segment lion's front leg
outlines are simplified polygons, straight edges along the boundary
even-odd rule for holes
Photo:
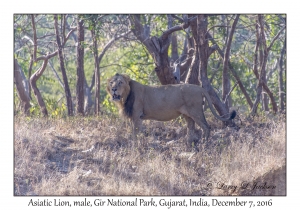
[[[132,130],[133,136],[136,140],[137,136],[137,135],[141,129],[141,124],[140,120],[133,120],[132,126]]]
[[[139,132],[142,131],[142,119],[141,121],[140,117],[133,117],[132,122],[132,132],[134,143],[135,145],[137,142],[137,137]]]

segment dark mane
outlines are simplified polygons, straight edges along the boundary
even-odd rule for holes
[[[129,84],[130,88],[130,91],[127,97],[125,104],[124,103],[123,113],[126,117],[131,118],[132,118],[133,110],[133,105],[135,100],[135,96],[133,91],[132,90],[132,83],[130,80]]]

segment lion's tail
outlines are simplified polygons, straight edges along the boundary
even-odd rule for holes
[[[235,118],[236,114],[236,111],[234,110],[231,112],[227,118],[224,118],[220,116],[216,113],[216,111],[212,105],[212,102],[210,97],[207,91],[205,90],[204,89],[203,93],[208,103],[209,107],[213,114],[216,118],[222,121],[228,121]]]

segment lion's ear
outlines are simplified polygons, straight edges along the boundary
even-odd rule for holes
[[[129,83],[131,79],[130,78],[128,75],[122,74],[124,75],[122,75],[126,82]]]

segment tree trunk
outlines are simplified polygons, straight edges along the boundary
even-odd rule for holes
[[[73,106],[71,94],[69,87],[67,76],[65,68],[63,55],[61,41],[59,35],[58,24],[57,19],[57,15],[54,15],[54,20],[56,39],[58,47],[58,52],[60,64],[61,71],[62,73],[65,90],[66,99],[67,103],[68,113],[69,116],[73,116]]]
[[[176,33],[173,33],[172,36],[171,44],[172,48],[171,51],[172,49],[171,54],[171,58],[174,62],[179,58],[178,51],[178,46]]]
[[[269,99],[267,93],[263,91],[262,94],[263,108],[263,110],[268,112],[269,110]]]
[[[284,112],[285,106],[284,108],[285,97],[284,86],[283,77],[283,73],[284,55],[286,52],[286,39],[285,39],[283,48],[282,48],[280,57],[279,62],[278,75],[279,93],[279,105],[281,113],[283,110]]]
[[[178,48],[176,32],[175,32],[170,35],[171,37],[171,64],[173,65],[175,61],[179,58],[178,52]],[[168,29],[172,28],[173,24],[173,20],[172,15],[167,15],[168,21]]]
[[[261,94],[262,100],[262,109],[265,111],[269,111],[268,103],[269,104],[267,93],[264,91],[262,91],[262,96]],[[260,47],[259,53],[259,57],[261,65],[262,64],[264,59],[265,59],[264,57],[264,53],[262,49]],[[267,84],[266,77],[266,71],[265,69],[265,74],[262,79],[263,80],[263,84]]]
[[[167,30],[159,37],[154,36],[150,38],[150,32],[147,27],[143,26],[140,19],[140,15],[131,15],[129,19],[132,25],[131,30],[141,43],[145,46],[149,53],[153,58],[156,66],[155,71],[157,76],[159,80],[162,85],[171,84],[176,84],[177,82],[173,74],[173,69],[171,68],[168,56],[168,49],[170,45],[171,41],[171,35],[173,32],[187,28],[189,25],[190,19],[184,23],[180,25],[175,26]]]
[[[186,77],[185,83],[200,85],[199,72],[200,61],[199,58],[199,48],[198,44],[199,42],[197,24],[197,20],[195,20],[190,23],[190,27],[191,29],[194,42],[194,47],[195,51],[194,52],[194,56]],[[190,19],[192,15],[189,15]]]
[[[33,60],[36,61],[37,57],[36,58],[37,48],[37,36],[36,31],[35,20],[34,16],[36,15],[31,15],[31,19],[33,32],[33,43],[34,51],[32,55],[33,56]]]
[[[257,87],[257,93],[256,98],[251,111],[251,115],[253,116],[256,114],[258,105],[260,101],[262,92],[262,88],[264,80],[262,79],[266,76],[265,71],[267,60],[267,50],[264,28],[263,17],[262,15],[258,15],[258,24],[260,28],[259,33],[258,30],[258,25],[257,27],[257,31],[258,43],[261,42],[260,44],[261,44],[263,49],[261,54],[261,58],[260,59],[262,63],[260,63],[260,72],[259,79]],[[258,71],[256,69],[256,71],[258,75]],[[258,48],[259,47],[256,47],[256,51]],[[256,66],[257,62],[255,65]]]
[[[184,43],[184,47],[182,52],[180,56],[180,78],[181,82],[185,83],[188,71],[191,65],[193,59],[194,51],[195,51],[193,47],[192,47],[190,42],[194,42],[191,40],[193,39],[192,37],[190,38],[188,34],[189,34],[189,27],[186,32],[185,40]]]
[[[255,61],[253,70],[255,75],[259,80],[257,88],[257,93],[261,94],[262,92],[261,88],[258,86],[262,86],[269,96],[269,97],[271,101],[273,112],[276,113],[277,111],[277,105],[273,94],[270,90],[267,85],[264,81],[265,76],[266,78],[266,73],[265,71],[268,55],[271,48],[275,41],[279,36],[281,32],[286,28],[284,26],[271,41],[269,46],[267,48],[266,41],[264,30],[263,15],[258,15],[258,24],[260,28],[260,33],[258,36],[258,27],[256,24],[257,30],[256,28],[257,33],[257,37],[260,36],[261,43],[263,47],[263,63],[260,64],[260,68],[261,70],[260,75],[258,75],[257,66],[257,58],[255,58],[256,60]],[[256,99],[251,111],[251,114],[253,117],[256,113],[258,104],[260,100],[261,96],[256,95]],[[257,46],[256,48],[256,53],[257,51]],[[254,55],[257,56],[257,53]]]
[[[31,57],[28,70],[28,78],[30,78],[32,73],[33,59],[33,54],[31,54]],[[31,96],[31,87],[29,84],[28,87],[29,88],[28,91],[29,98],[32,99]]]
[[[95,100],[94,113],[95,115],[99,115],[100,111],[100,72],[98,56],[98,48],[96,36],[95,31],[95,23],[94,26],[92,30],[91,31],[93,43],[93,47],[94,63],[95,67],[94,74],[94,81],[93,79],[95,86]]]
[[[85,95],[84,102],[84,109],[85,115],[89,115],[92,114],[92,110],[93,102],[91,93],[91,89],[89,87],[87,83],[86,79],[85,77],[84,82]]]
[[[29,115],[29,110],[31,106],[30,103],[30,99],[29,95],[26,91],[25,86],[24,88],[23,81],[24,81],[22,77],[22,73],[21,72],[22,70],[18,63],[16,59],[14,59],[14,81],[16,85],[17,91],[18,94],[21,101],[22,106],[24,114]]]
[[[43,62],[42,66],[31,76],[30,81],[31,86],[33,90],[35,96],[40,107],[42,113],[44,117],[48,116],[48,112],[44,101],[38,88],[37,87],[36,83],[37,81],[43,73],[46,68],[48,61],[48,56],[46,56],[45,60]]]
[[[230,103],[229,102],[231,99],[230,95],[229,97],[230,87],[230,81],[228,65],[229,63],[230,51],[232,40],[234,33],[239,17],[239,15],[236,15],[232,26],[230,30],[229,36],[227,40],[223,62],[222,87],[222,99],[225,104],[227,107],[228,109]],[[227,98],[230,100],[225,101],[225,98]]]
[[[208,23],[206,15],[198,15],[197,20],[197,32],[198,40],[196,37],[197,43],[197,50],[199,50],[200,70],[199,68],[200,74],[200,78],[203,88],[205,88],[208,92],[211,98],[213,104],[218,112],[221,116],[226,116],[229,112],[228,108],[222,102],[214,90],[210,83],[208,79],[207,73],[208,59],[211,54],[213,50],[213,49],[209,47],[208,42],[207,27]]]
[[[77,84],[76,89],[77,109],[77,114],[83,116],[84,116],[84,76],[85,78],[84,71],[84,25],[83,26],[84,21],[79,19],[81,18],[78,15],[77,24],[77,35],[78,39],[77,52]]]

